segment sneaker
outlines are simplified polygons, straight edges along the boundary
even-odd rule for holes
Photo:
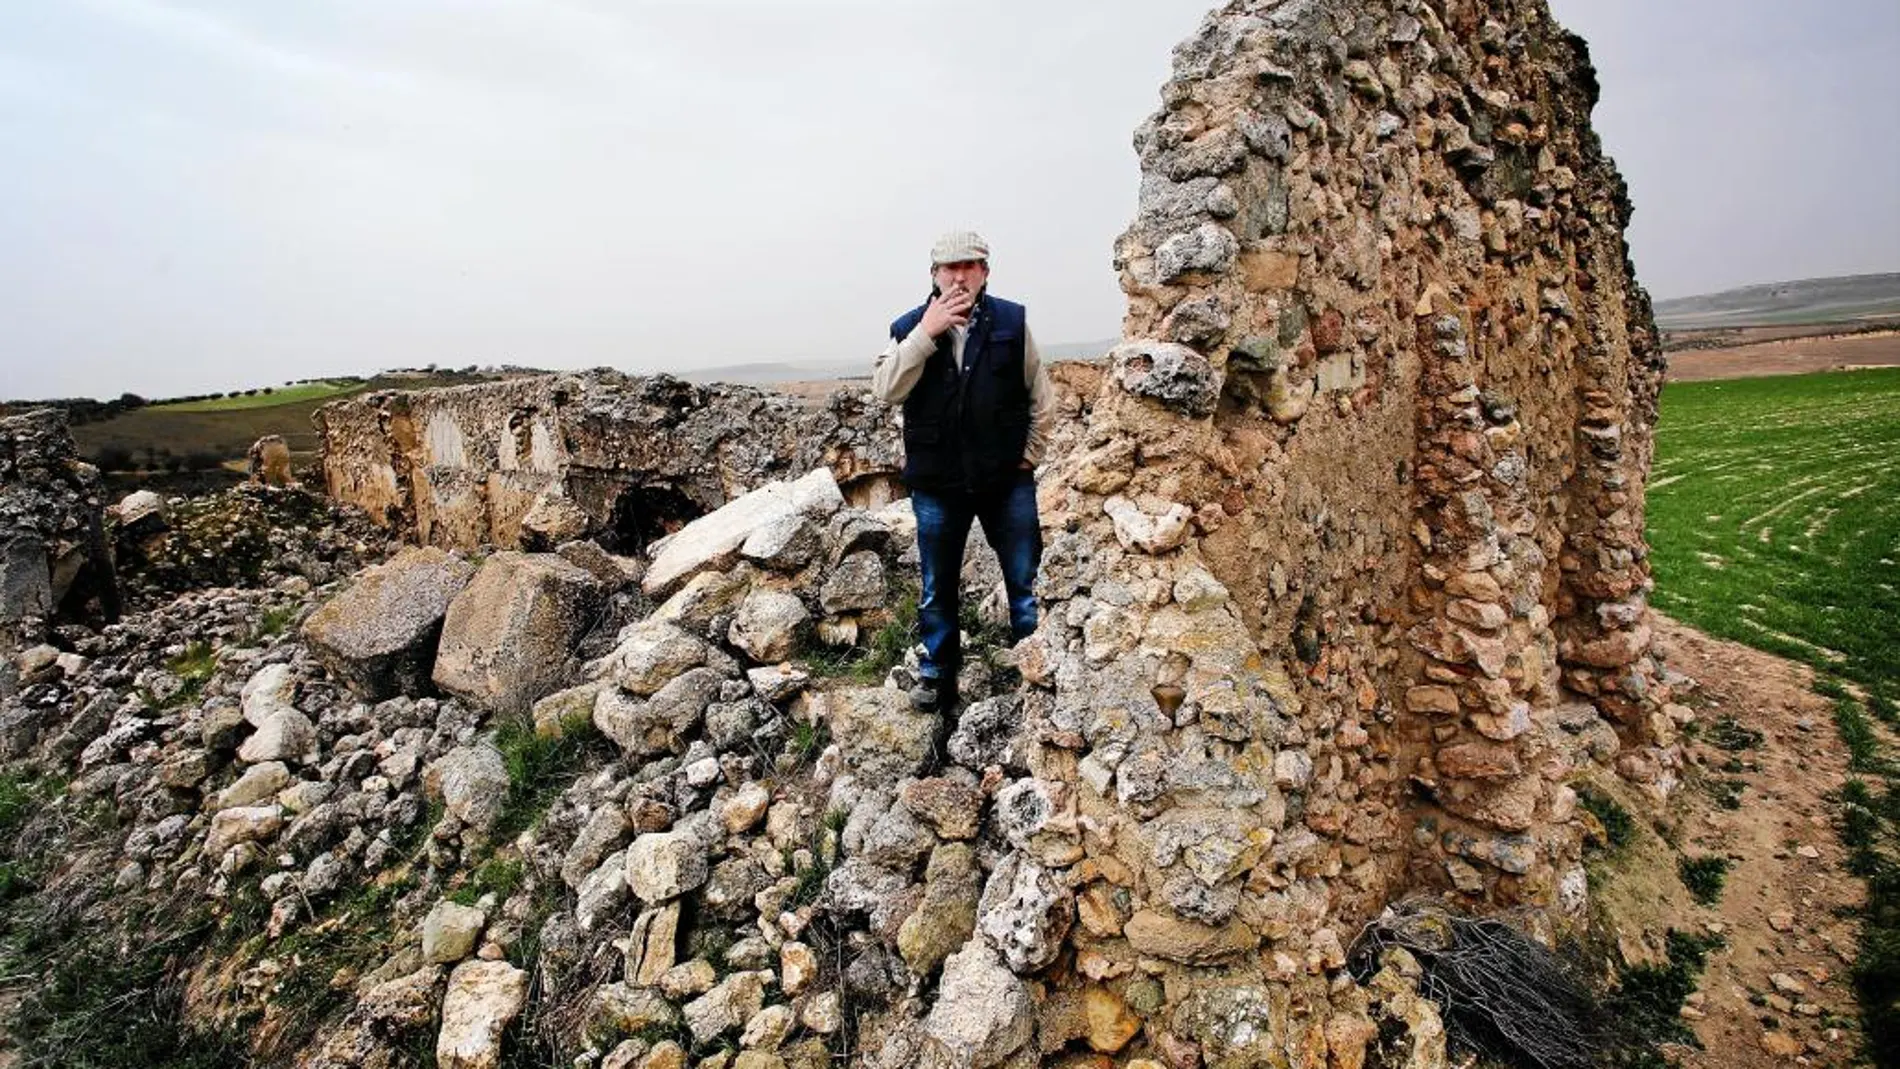
[[[935,680],[919,680],[908,692],[908,697],[913,708],[918,712],[934,714],[941,709],[941,691]]]

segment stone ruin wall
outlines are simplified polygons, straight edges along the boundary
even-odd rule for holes
[[[1177,50],[1161,108],[1135,135],[1143,176],[1137,218],[1115,249],[1128,306],[1124,334],[1079,441],[1042,493],[1057,534],[1045,562],[1045,623],[1022,659],[1047,716],[1041,769],[1081,846],[1055,858],[1084,899],[1078,947],[1131,949],[1139,958],[1285,980],[1332,969],[1359,922],[1408,892],[1442,892],[1471,907],[1539,906],[1547,920],[1576,915],[1587,893],[1573,780],[1602,763],[1661,794],[1671,785],[1674,750],[1649,637],[1642,494],[1663,367],[1646,296],[1634,280],[1622,235],[1631,206],[1588,123],[1597,90],[1584,43],[1555,25],[1541,0],[1252,1],[1221,7]],[[1124,908],[1088,908],[1097,891],[1118,896]]]
[[[382,392],[331,403],[315,415],[327,493],[420,544],[449,548],[520,547],[544,532],[554,539],[601,534],[634,548],[770,480],[828,465],[854,504],[879,505],[893,497],[901,447],[890,414],[863,393],[844,392],[817,406],[743,386],[699,386],[667,376],[631,377],[608,371],[526,377],[438,390]]]
[[[120,608],[113,565],[103,525],[104,487],[98,469],[79,458],[63,410],[45,409],[0,418],[0,697],[11,692],[11,652],[43,639],[48,625],[60,621],[116,619]]]

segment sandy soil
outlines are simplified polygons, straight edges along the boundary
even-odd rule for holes
[[[1853,367],[1900,366],[1900,331],[1859,335],[1811,337],[1765,342],[1724,349],[1673,352],[1669,357],[1668,381],[1694,381],[1815,372]]]
[[[1651,936],[1669,928],[1720,931],[1729,946],[1712,954],[1697,995],[1687,1013],[1706,1050],[1685,1052],[1682,1064],[1711,1069],[1796,1064],[1843,1065],[1856,1063],[1858,1010],[1848,974],[1855,952],[1856,927],[1849,911],[1861,902],[1862,884],[1847,873],[1828,795],[1846,779],[1847,759],[1826,699],[1812,693],[1810,669],[1658,618],[1658,648],[1669,667],[1700,682],[1689,703],[1704,731],[1724,715],[1763,734],[1762,746],[1732,753],[1700,740],[1686,743],[1687,784],[1672,802],[1667,820],[1683,853],[1693,856],[1725,854],[1732,862],[1722,898],[1713,909],[1697,905],[1676,888],[1660,893],[1672,872],[1658,877],[1643,928]],[[1718,778],[1744,782],[1740,809],[1722,809],[1706,786]],[[1639,891],[1625,905],[1641,909]],[[1739,757],[1742,770],[1722,768]]]

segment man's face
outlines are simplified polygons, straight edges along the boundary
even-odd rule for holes
[[[939,291],[948,294],[960,288],[971,293],[979,292],[987,280],[989,272],[986,262],[981,260],[971,260],[944,264],[935,267],[931,275]]]

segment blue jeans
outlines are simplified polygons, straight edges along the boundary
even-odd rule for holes
[[[972,521],[980,522],[988,543],[996,553],[1004,576],[1013,638],[1018,641],[1035,631],[1038,609],[1033,590],[1043,548],[1033,473],[1025,470],[1008,487],[978,492],[954,491],[935,493],[914,490],[910,493],[917,524],[922,590],[919,603],[919,625],[925,652],[920,664],[920,675],[941,685],[954,685],[961,656],[958,625],[960,610],[959,585],[965,547]]]

